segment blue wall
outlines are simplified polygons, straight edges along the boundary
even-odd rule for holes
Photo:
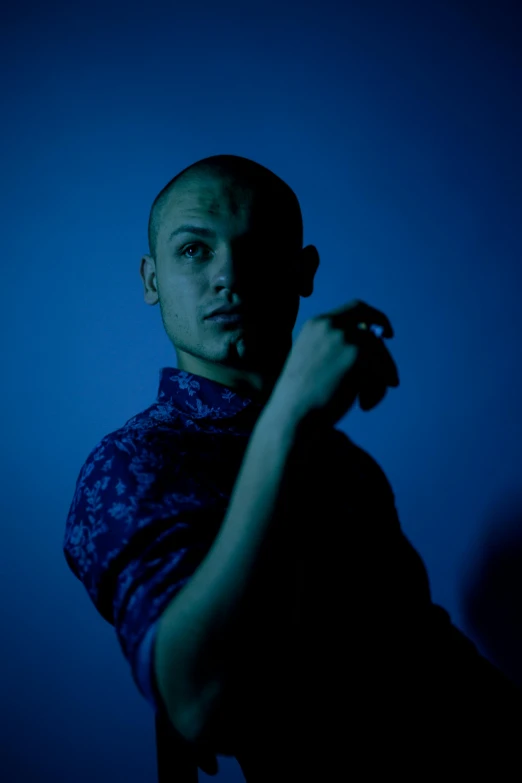
[[[107,2],[29,5],[5,11],[1,55],[5,79],[2,92],[3,341],[2,558],[0,589],[2,612],[2,776],[6,783],[98,783],[155,781],[153,713],[135,688],[112,629],[96,614],[85,592],[68,571],[61,550],[65,520],[81,465],[97,441],[155,400],[160,366],[175,365],[175,354],[162,328],[159,309],[145,305],[138,264],[147,247],[147,218],[152,199],[173,175],[201,157],[221,153],[244,154],[271,168],[293,187],[302,203],[306,243],[316,244],[322,257],[314,296],[302,302],[295,335],[305,319],[358,297],[387,313],[397,334],[390,344],[402,381],[373,412],[351,411],[339,425],[379,461],[393,485],[402,526],[428,566],[434,598],[491,658],[521,683],[522,642],[514,617],[521,614],[522,411],[522,285],[521,25],[513,3],[398,2],[262,4],[262,10],[247,10],[248,3],[118,5]],[[235,760],[224,760],[217,780],[241,781]]]

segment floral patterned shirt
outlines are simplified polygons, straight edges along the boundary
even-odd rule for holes
[[[69,567],[85,587],[94,605],[103,618],[113,625],[137,686],[156,710],[158,695],[151,677],[150,659],[156,622],[167,605],[190,577],[208,551],[226,511],[230,489],[238,470],[251,432],[262,408],[260,404],[241,397],[219,383],[172,368],[161,368],[158,395],[155,403],[103,438],[91,451],[80,471],[65,527],[64,552]]]
[[[420,665],[421,638],[437,639],[438,650],[453,649],[453,643],[473,656],[476,648],[451,623],[447,612],[431,602],[428,578],[422,560],[401,531],[391,486],[375,460],[342,432],[334,428],[314,435],[294,476],[285,537],[269,568],[270,578],[260,582],[257,610],[251,612],[254,631],[250,637],[260,663],[255,667],[246,655],[237,658],[237,671],[246,660],[242,683],[257,680],[254,692],[241,688],[236,704],[262,718],[265,694],[267,704],[273,704],[269,682],[276,682],[269,661],[280,661],[279,693],[287,692],[287,708],[297,705],[298,693],[288,685],[292,678],[300,685],[328,651],[328,665],[321,670],[323,687],[331,673],[337,698],[343,685],[336,672],[344,671],[351,702],[363,711],[378,698],[380,719],[391,718],[384,704],[394,705],[402,675]],[[136,685],[156,711],[160,700],[151,663],[155,631],[160,615],[205,558],[223,520],[249,439],[263,406],[211,380],[170,367],[161,368],[157,401],[96,444],[80,470],[65,527],[64,554],[71,571],[84,585],[94,606],[105,620],[112,624]],[[237,728],[256,734],[251,721],[244,719]],[[288,595],[301,596],[298,612]],[[283,705],[278,712],[288,727],[288,716]],[[315,694],[310,684],[307,705]],[[358,702],[357,687],[365,692]]]

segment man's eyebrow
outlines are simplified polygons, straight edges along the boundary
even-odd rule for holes
[[[204,237],[209,238],[216,238],[216,232],[211,229],[207,228],[190,225],[185,224],[179,227],[172,231],[168,238],[168,242],[170,242],[174,236],[183,233],[190,233]]]

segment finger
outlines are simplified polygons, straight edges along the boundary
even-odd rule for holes
[[[360,321],[380,326],[384,328],[385,336],[390,337],[394,337],[394,331],[390,321],[386,315],[381,311],[368,305],[367,303],[359,301],[358,305],[354,309],[356,315],[360,315]]]
[[[386,315],[382,312],[359,300],[354,300],[348,304],[329,312],[335,325],[344,326],[351,324],[357,326],[357,324],[365,324],[369,327],[376,324],[384,329],[384,337],[389,338],[394,337],[394,331],[390,322]]]
[[[369,331],[363,331],[356,343],[360,346],[360,354],[358,358],[360,381],[364,383],[366,379],[383,383],[388,386],[393,387],[398,387],[400,382],[397,367],[388,349],[382,340]]]
[[[386,378],[387,385],[396,389],[400,384],[397,366],[390,353],[384,344],[382,344],[382,360],[384,368],[383,370]]]
[[[386,337],[384,327],[374,324],[369,325],[365,322],[361,322],[356,325],[358,331],[366,332],[368,331],[376,337],[381,339]]]
[[[379,383],[365,383],[361,389],[358,396],[359,406],[361,410],[368,411],[375,407],[383,400],[387,393],[387,388],[385,384]]]

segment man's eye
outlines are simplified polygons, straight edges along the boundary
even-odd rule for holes
[[[198,248],[200,247],[204,248],[204,245],[201,243],[192,243],[184,248],[181,252],[181,255],[184,256],[190,250],[194,248]],[[190,258],[194,258],[196,256],[192,255],[187,256]]]

